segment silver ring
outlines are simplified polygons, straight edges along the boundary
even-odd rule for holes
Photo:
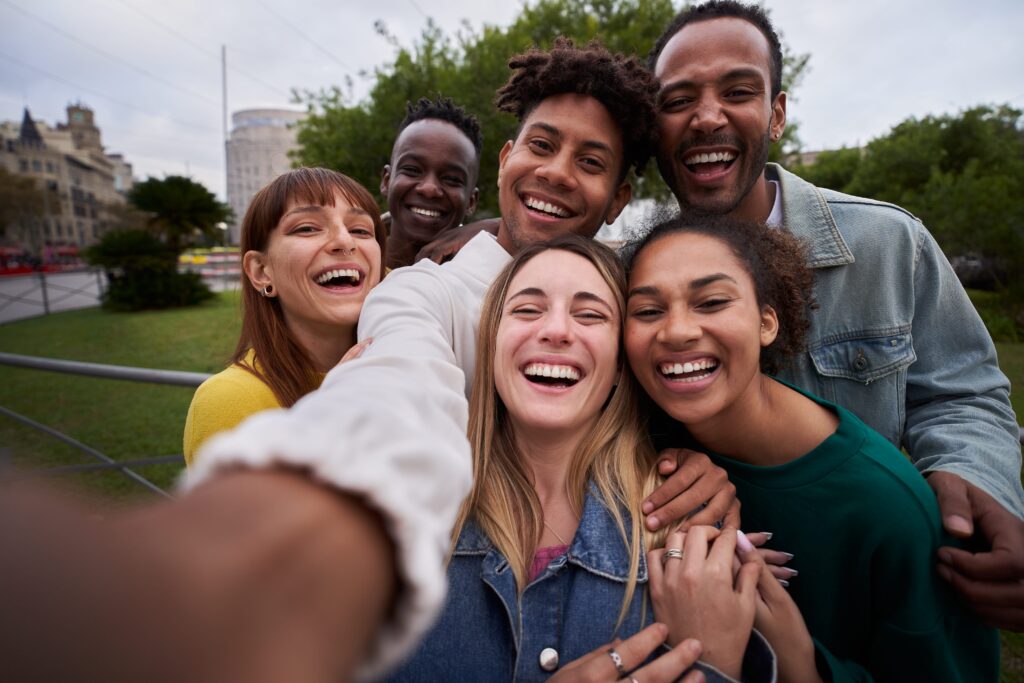
[[[666,550],[663,556],[662,560],[663,564],[667,562],[667,560],[672,559],[676,559],[683,560],[683,551],[680,549],[671,548]]]
[[[620,677],[624,677],[626,673],[621,657],[617,651],[613,648],[608,648],[607,653],[613,662]]]

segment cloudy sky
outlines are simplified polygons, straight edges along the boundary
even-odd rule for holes
[[[375,0],[371,2],[347,0],[88,0],[0,0],[0,120],[20,120],[23,107],[50,125],[64,120],[64,106],[81,100],[95,111],[107,151],[124,153],[139,177],[187,173],[224,197],[220,49],[227,45],[229,111],[260,106],[288,106],[290,89],[316,89],[342,83],[347,74],[354,80],[356,96],[366,92],[368,81],[359,74],[391,60],[396,49],[372,29],[380,19],[403,46],[412,45],[430,15],[449,35],[464,23],[508,25],[522,4],[513,0]],[[1007,102],[1024,108],[1024,43],[1018,35],[1024,24],[1024,3],[1017,0],[871,0],[828,2],[810,0],[767,0],[774,19],[792,49],[811,54],[811,67],[788,110],[798,122],[806,150],[863,144],[906,117],[955,111],[974,104]]]

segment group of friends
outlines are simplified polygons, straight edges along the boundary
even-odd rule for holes
[[[1024,497],[1018,427],[991,339],[936,243],[919,221],[899,207],[818,188],[766,160],[787,123],[779,38],[762,8],[728,0],[712,0],[679,13],[652,49],[647,61],[565,41],[513,57],[496,105],[520,121],[499,154],[498,219],[462,225],[477,205],[481,136],[477,121],[445,97],[413,103],[400,127],[380,188],[389,203],[390,235],[368,190],[335,170],[303,168],[284,174],[255,195],[242,225],[244,327],[231,366],[198,389],[186,421],[187,491],[176,501],[85,528],[74,510],[31,495],[5,505],[66,538],[32,543],[11,572],[21,589],[8,602],[32,604],[34,624],[76,606],[79,624],[96,605],[79,595],[83,579],[59,568],[86,540],[103,555],[77,570],[99,584],[111,558],[145,572],[164,589],[105,609],[103,636],[150,643],[155,613],[162,616],[160,636],[144,658],[97,659],[93,650],[70,648],[54,661],[10,649],[25,671],[95,671],[106,680],[336,680],[349,674],[372,680],[748,681],[998,680],[999,628],[1024,629]],[[631,199],[631,172],[640,173],[652,155],[681,209],[635,232],[618,254],[592,239]],[[41,587],[41,576],[55,573],[61,588]]]

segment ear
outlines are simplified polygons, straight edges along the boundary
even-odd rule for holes
[[[381,174],[381,179],[380,190],[381,194],[385,196],[387,195],[390,181],[390,164],[385,164],[382,169]]]
[[[245,253],[242,260],[242,268],[253,287],[257,290],[261,290],[269,284],[272,284],[272,274],[266,261],[265,255],[261,252],[254,250],[250,250]]]
[[[512,140],[507,140],[499,153],[499,169],[497,181],[497,185],[500,189],[501,183],[501,174],[507,159],[513,147],[514,143]]]
[[[476,210],[478,204],[479,196],[479,188],[475,186],[470,194],[469,200],[467,204],[466,213],[467,216],[472,215]]]
[[[621,212],[630,201],[632,194],[631,184],[627,181],[623,181],[615,191],[609,210],[605,218],[605,223],[611,224],[617,219]]]
[[[778,316],[772,307],[766,305],[762,307],[761,316],[760,341],[761,347],[767,347],[771,345],[777,337],[779,329]]]
[[[786,118],[786,94],[783,90],[777,96],[772,106],[772,113],[769,132],[772,140],[776,142],[780,140],[785,130]]]

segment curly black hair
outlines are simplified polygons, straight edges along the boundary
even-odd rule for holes
[[[479,121],[475,116],[467,112],[463,107],[458,105],[450,98],[437,95],[434,100],[424,97],[419,99],[415,104],[408,102],[406,106],[407,112],[405,117],[399,125],[397,131],[398,135],[412,123],[422,120],[433,119],[444,121],[452,124],[462,131],[472,143],[479,158],[482,148],[482,135]]]
[[[559,37],[549,51],[534,49],[511,58],[508,66],[515,72],[496,93],[496,104],[499,109],[512,114],[522,123],[540,102],[550,97],[567,93],[587,95],[599,101],[608,111],[619,127],[623,136],[624,158],[620,175],[623,179],[632,165],[637,175],[641,175],[652,153],[655,140],[655,98],[658,88],[657,83],[637,57],[611,53],[596,40],[583,47],[577,47],[569,38]]]
[[[804,351],[809,327],[809,312],[817,307],[813,294],[815,279],[813,271],[807,264],[807,250],[802,242],[784,230],[768,228],[762,223],[726,216],[673,216],[632,237],[620,252],[628,272],[632,271],[638,257],[643,251],[662,238],[675,234],[699,234],[718,239],[729,247],[751,276],[759,306],[770,306],[776,313],[779,323],[778,335],[771,345],[762,349],[760,361],[762,370],[769,374],[777,373],[789,359]]]
[[[648,55],[648,66],[653,73],[659,57],[669,40],[685,26],[692,23],[719,18],[738,18],[753,24],[764,36],[768,43],[771,60],[771,95],[773,99],[782,91],[782,74],[783,58],[780,40],[765,10],[758,5],[741,3],[735,0],[710,0],[704,4],[688,7],[677,15],[658,39]]]

